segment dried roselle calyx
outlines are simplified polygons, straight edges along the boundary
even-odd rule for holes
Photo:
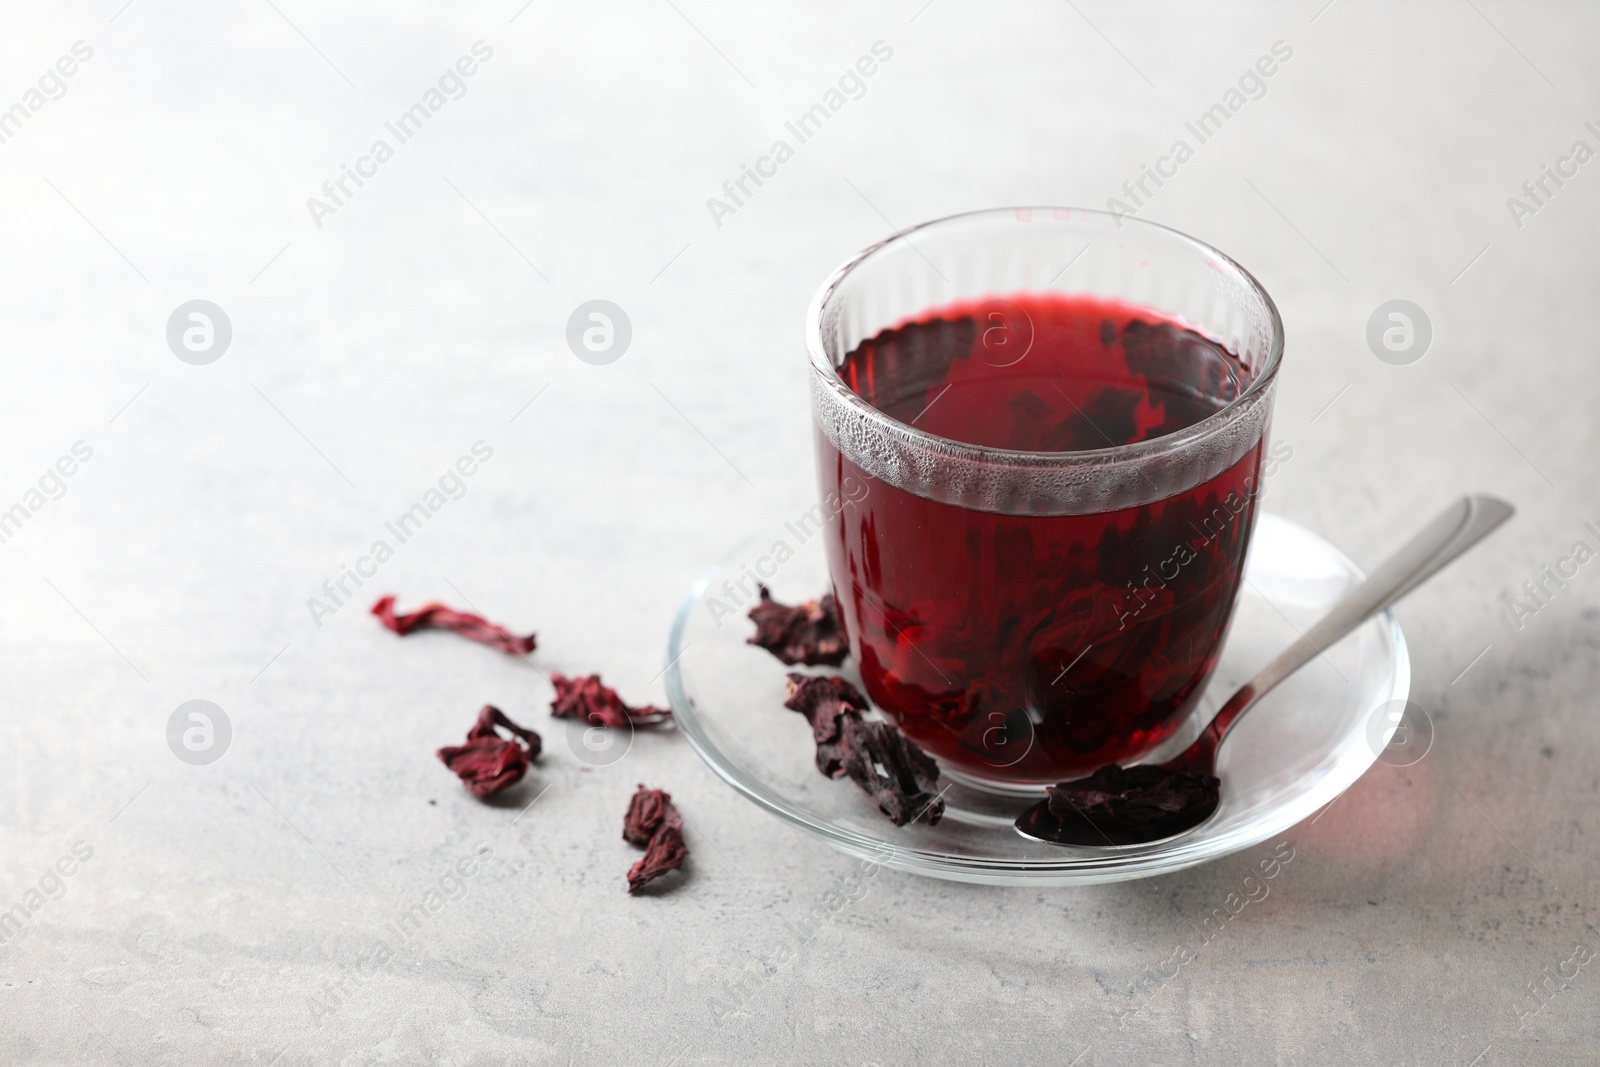
[[[834,675],[809,675],[792,672],[787,675],[785,707],[801,712],[809,719],[820,709],[827,705],[840,704],[858,712],[866,710],[869,706],[867,700],[854,685],[842,676]]]
[[[787,665],[839,665],[848,654],[848,642],[832,593],[793,608],[773,600],[764,584],[759,589],[760,601],[747,615],[756,624],[757,632],[747,643],[765,648]]]
[[[640,784],[630,803],[624,819],[623,836],[629,843],[646,849],[645,855],[631,867],[627,875],[630,894],[669,871],[681,868],[688,855],[681,816],[671,802],[670,793]]]
[[[1104,766],[1087,777],[1051,786],[1046,792],[1048,812],[1064,824],[1091,828],[1112,844],[1143,843],[1186,831],[1208,816],[1218,805],[1220,780],[1211,774],[1161,765],[1143,765],[1126,768],[1113,764]]]
[[[645,885],[669,871],[681,868],[688,855],[688,850],[680,828],[676,826],[664,826],[653,835],[647,847],[645,855],[631,867],[627,875],[630,893],[636,892]]]
[[[652,706],[632,707],[625,704],[614,690],[602,684],[598,674],[582,677],[570,677],[555,671],[550,678],[556,694],[551,706],[551,716],[559,718],[574,718],[591,725],[619,729],[631,726],[655,725],[670,719],[670,711]]]
[[[542,748],[541,739],[536,732],[520,727],[492,705],[484,705],[463,746],[444,746],[437,751],[438,758],[459,777],[475,797],[485,799],[520,781]],[[512,734],[512,739],[501,738],[496,729],[497,725]]]
[[[882,812],[898,827],[923,817],[932,826],[943,816],[944,804],[936,789],[940,773],[936,763],[890,723],[864,720],[861,714],[868,706],[864,697],[848,680],[838,676],[811,676],[793,673],[788,676],[786,707],[804,714],[812,727],[818,771],[831,778],[847,776],[874,800]]]
[[[880,810],[898,827],[923,817],[931,827],[939,822],[944,812],[944,801],[936,790],[940,772],[935,762],[890,723],[864,720],[856,717],[846,723],[842,750],[844,772],[876,802]]]
[[[670,795],[664,791],[647,787],[641,783],[631,800],[624,819],[623,839],[639,847],[646,847],[654,834],[666,821],[682,821],[672,804]]]
[[[536,648],[536,635],[518,636],[476,614],[460,612],[438,603],[431,603],[410,614],[397,614],[394,610],[395,596],[383,596],[372,606],[371,613],[379,618],[385,627],[402,636],[424,629],[443,629],[513,655],[526,656]]]
[[[816,750],[816,763],[819,771],[832,779],[843,775],[843,753],[840,749],[843,719],[851,715],[857,716],[868,707],[865,697],[847,680],[838,676],[812,676],[790,673],[787,680],[785,706],[804,715],[812,727]]]

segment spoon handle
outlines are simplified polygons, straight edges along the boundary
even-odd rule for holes
[[[1477,543],[1514,514],[1513,506],[1497,498],[1480,493],[1462,496],[1370,574],[1362,583],[1349,592],[1328,614],[1258,672],[1219,711],[1202,736],[1212,753],[1241,714],[1278,684],[1377,613],[1389,607]]]

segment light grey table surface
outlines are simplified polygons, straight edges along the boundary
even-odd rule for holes
[[[0,946],[0,1062],[13,1063],[1565,1064],[1595,1061],[1597,986],[1596,869],[1600,566],[1591,563],[1516,628],[1508,601],[1600,521],[1594,305],[1600,161],[1576,162],[1575,141],[1600,150],[1599,12],[1581,4],[1304,2],[1246,6],[899,2],[881,5],[481,2],[458,5],[101,1],[4,7],[0,108],[22,105],[0,146],[0,326],[4,327],[0,510],[22,503],[28,520],[1,545],[0,906],[29,913]],[[777,933],[847,885],[854,863],[737,797],[676,735],[641,736],[621,763],[585,770],[548,717],[546,671],[600,671],[634,700],[661,700],[667,623],[693,577],[749,533],[808,504],[814,491],[801,317],[815,286],[838,261],[896,227],[974,207],[1023,203],[1101,206],[1184,137],[1196,151],[1138,212],[1214,243],[1254,270],[1280,304],[1290,337],[1273,432],[1295,448],[1267,502],[1368,564],[1461,490],[1490,490],[1520,507],[1515,523],[1400,608],[1435,746],[1411,768],[1377,765],[1322,816],[1283,835],[1295,857],[1261,900],[1179,966],[1168,962],[1276,842],[1173,877],[1072,890],[976,887],[883,871],[792,960],[763,969]],[[542,730],[549,754],[503,806],[475,803],[433,758],[487,701]],[[638,780],[670,788],[691,823],[692,869],[673,892],[628,898],[619,813]],[[537,670],[448,637],[396,640],[364,612],[374,593],[463,601],[539,635]],[[306,606],[479,440],[494,455],[350,601],[316,622]],[[737,211],[715,220],[707,205],[880,40],[893,56]],[[634,337],[620,362],[591,367],[567,350],[567,316],[594,297],[625,308]],[[1388,366],[1367,349],[1367,317],[1396,297],[1423,307],[1435,336],[1420,362]],[[168,750],[168,716],[191,698],[225,708],[234,735],[222,760],[191,767]],[[483,843],[493,853],[384,967],[365,965],[388,924]],[[201,297],[225,309],[233,341],[216,363],[181,363],[164,338],[174,308]],[[481,39],[492,54],[405,144],[385,130]],[[1204,145],[1185,130],[1278,42],[1293,53]],[[316,219],[307,203],[382,137],[395,152]],[[80,441],[93,455],[58,483],[44,473]],[[1570,175],[1527,197],[1546,164]]]

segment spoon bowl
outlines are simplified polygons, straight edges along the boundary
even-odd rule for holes
[[[1015,828],[1021,836],[1044,843],[1079,846],[1112,847],[1153,844],[1185,835],[1205,824],[1217,812],[1221,797],[1214,793],[1209,803],[1198,805],[1187,813],[1194,819],[1165,833],[1153,831],[1158,836],[1143,836],[1136,832],[1128,832],[1115,820],[1095,821],[1087,815],[1064,819],[1052,811],[1048,799],[1031,806],[1016,820]]]

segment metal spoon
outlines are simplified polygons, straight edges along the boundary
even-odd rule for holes
[[[1015,822],[1020,835],[1048,843],[1087,846],[1142,844],[1187,833],[1208,819],[1219,806],[1216,755],[1227,733],[1247,711],[1278,684],[1377,613],[1383,611],[1485,537],[1515,513],[1511,504],[1485,494],[1466,495],[1448,508],[1379,567],[1296,642],[1271,661],[1227,701],[1190,747],[1168,763],[1124,769],[1111,764],[1090,776],[1051,787],[1048,797],[1028,809]]]

